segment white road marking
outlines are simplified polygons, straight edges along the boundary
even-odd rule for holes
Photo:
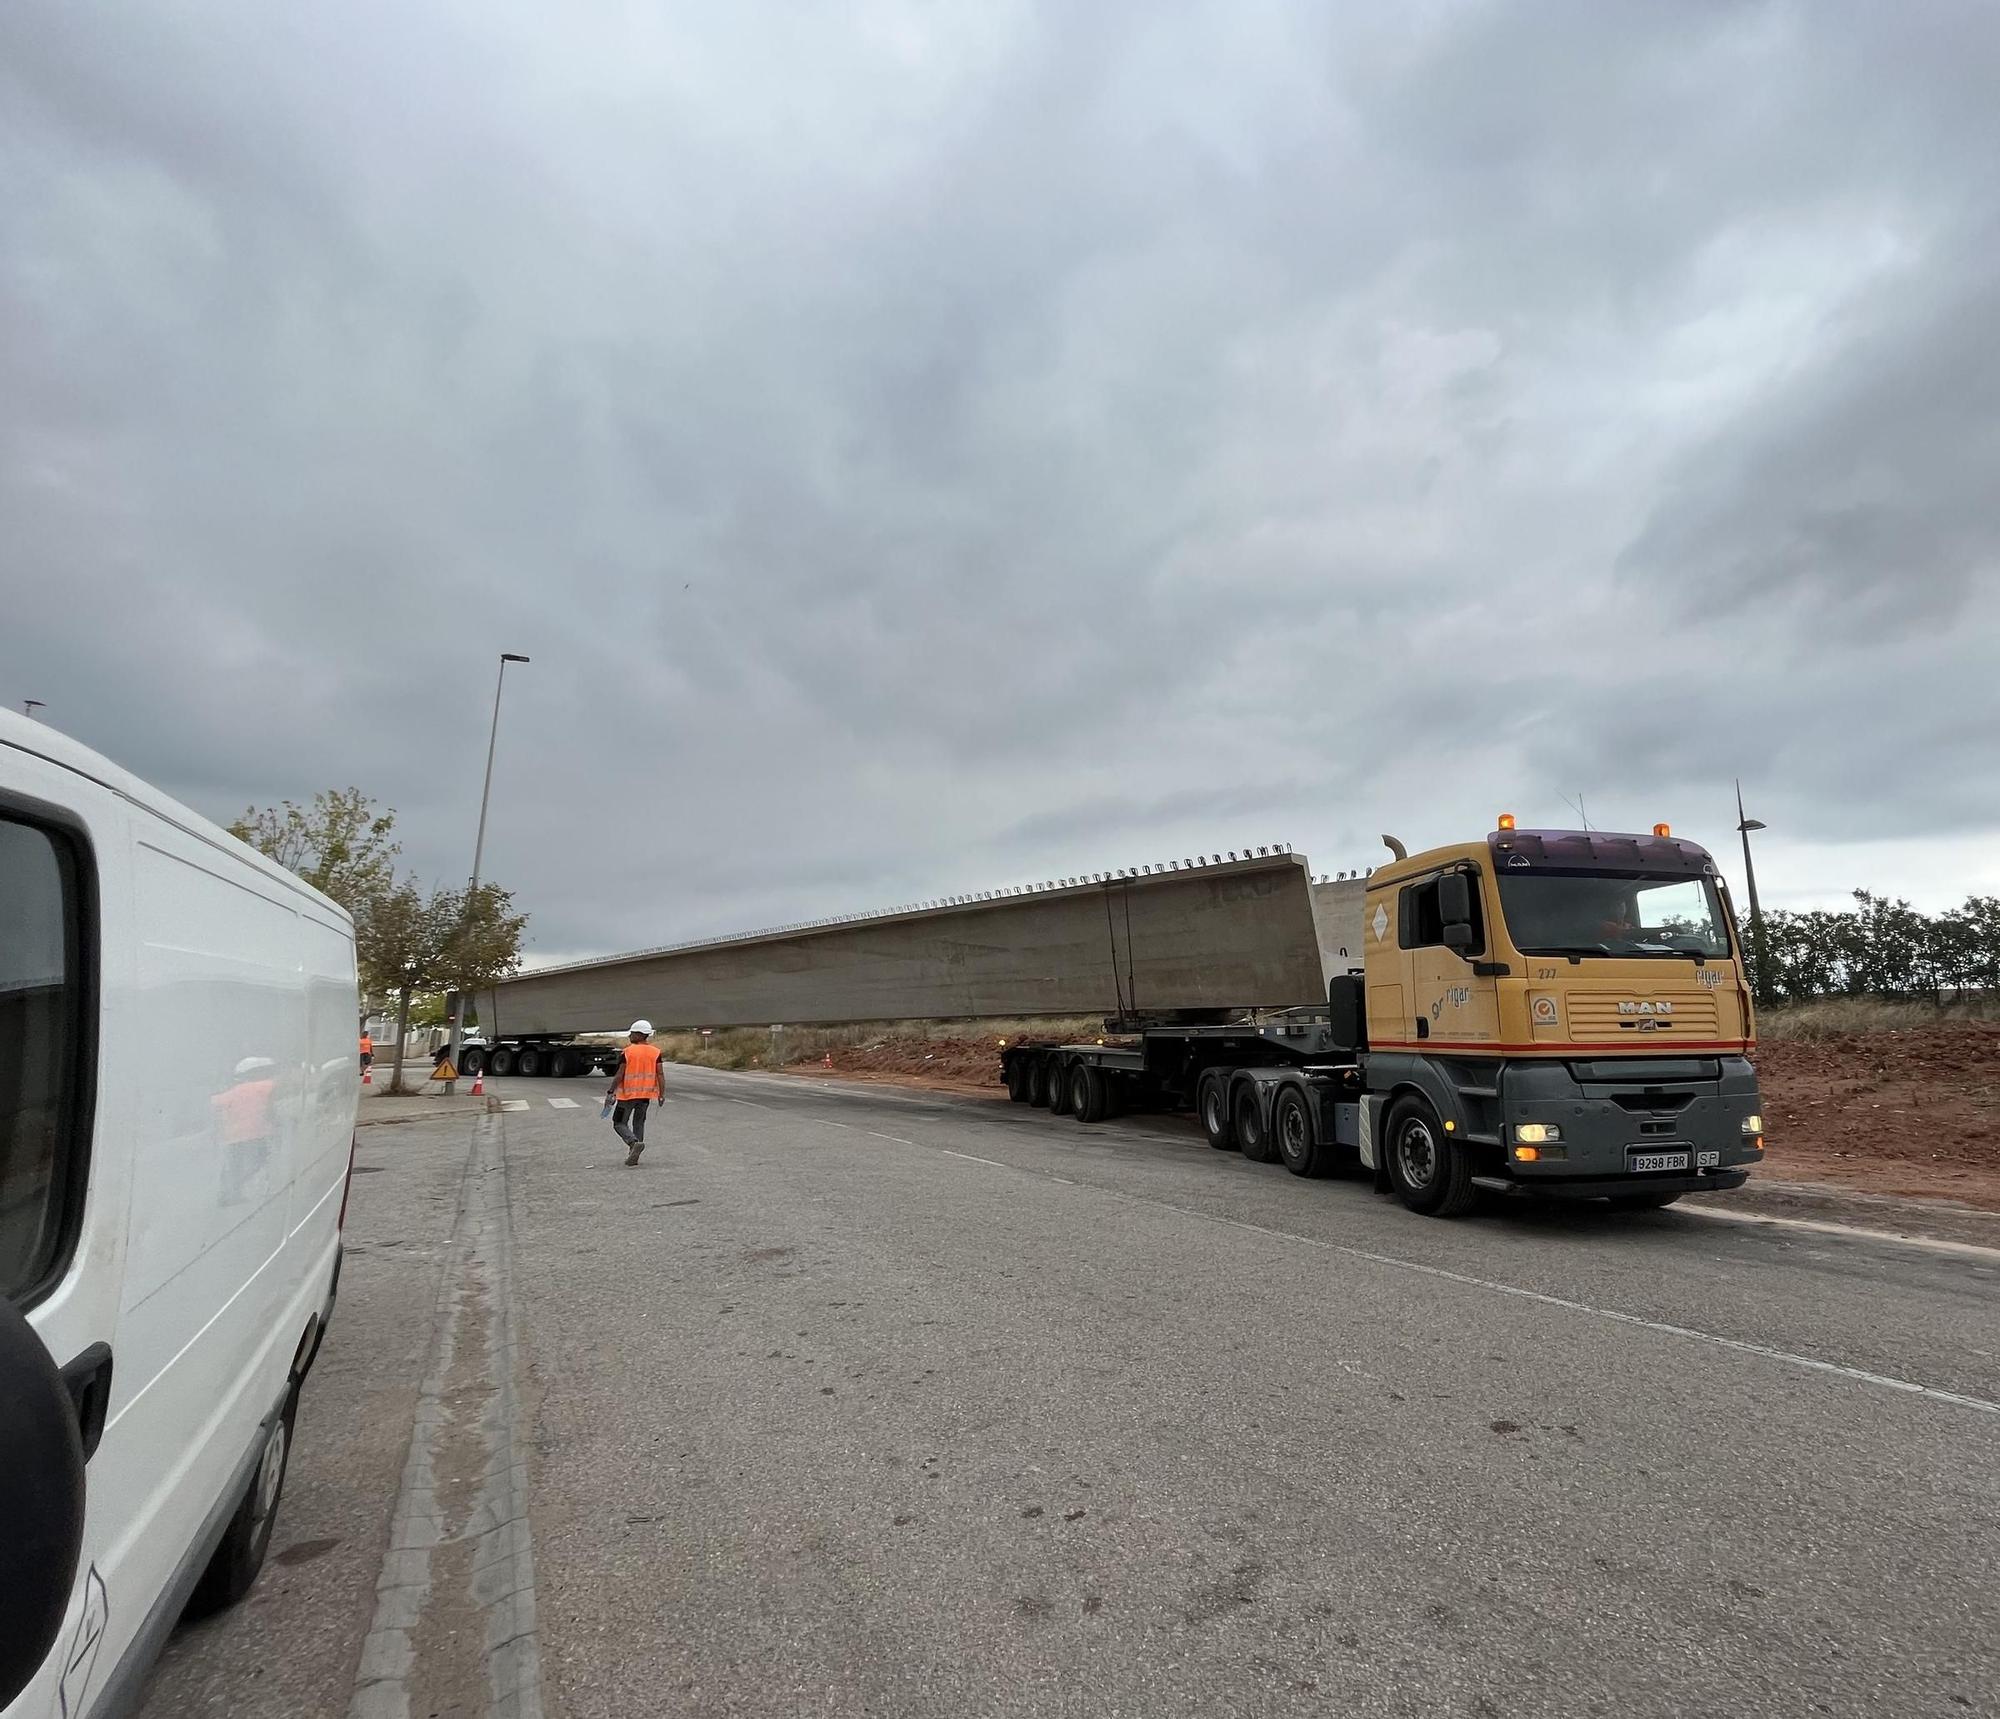
[[[913,1147],[919,1143],[910,1140],[873,1131],[868,1131],[873,1138]]]
[[[529,1101],[525,1099],[503,1099],[501,1103],[501,1108],[506,1111],[525,1111],[530,1108]]]
[[[2000,1403],[1842,1364],[1560,1297],[1427,1264],[1218,1215],[1198,1213],[1165,1202],[1120,1193],[1115,1197],[1137,1200],[1275,1238],[1299,1242],[1339,1254],[1486,1291],[1725,1349],[2000,1416]]]
[[[574,1109],[579,1108],[578,1101],[565,1097],[550,1097],[547,1101],[550,1107],[561,1109]]]
[[[1829,1221],[1779,1216],[1749,1211],[1726,1210],[1707,1206],[1682,1206],[1677,1209],[1682,1216],[1754,1226],[1770,1225],[1853,1239],[1880,1242],[1988,1260],[2000,1260],[2000,1249],[1978,1244],[1900,1234]]]
[[[824,1125],[851,1131],[853,1125],[821,1117],[819,1121]]]
[[[1162,1200],[1090,1183],[1096,1191],[1124,1201],[1151,1206],[1281,1240],[1303,1244],[1356,1259],[1653,1332],[1981,1412],[2000,1415],[2000,1403],[1777,1348],[1610,1309],[1440,1267],[1217,1214],[1203,1212]],[[932,1148],[946,1155],[1072,1186],[1080,1185],[1071,1179],[944,1148]],[[872,1137],[914,1147],[916,1142],[870,1131]]]

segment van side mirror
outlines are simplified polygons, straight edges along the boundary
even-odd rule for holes
[[[0,1521],[8,1525],[0,1540],[0,1595],[5,1595],[6,1617],[0,1627],[0,1709],[10,1706],[41,1669],[61,1634],[83,1545],[85,1488],[84,1454],[77,1413],[55,1363],[24,1315],[7,1299],[0,1296]]]

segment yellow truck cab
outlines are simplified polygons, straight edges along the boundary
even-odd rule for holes
[[[1370,875],[1362,910],[1366,1050],[1358,1145],[1363,1161],[1413,1209],[1445,1215],[1468,1206],[1478,1188],[1605,1199],[1629,1206],[1666,1205],[1686,1192],[1737,1187],[1762,1154],[1752,1003],[1726,891],[1710,854],[1659,825],[1651,835],[1517,829],[1505,818],[1486,840],[1403,856]]]

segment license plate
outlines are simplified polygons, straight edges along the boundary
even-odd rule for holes
[[[1720,1152],[1716,1150],[1706,1150],[1698,1153],[1696,1161],[1698,1168],[1710,1168],[1719,1167]]]
[[[1634,1172],[1686,1170],[1690,1163],[1690,1153],[1684,1151],[1635,1151],[1628,1154],[1628,1168]]]

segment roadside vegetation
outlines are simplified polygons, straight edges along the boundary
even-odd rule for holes
[[[476,991],[517,972],[527,916],[513,911],[511,893],[489,882],[473,888],[424,887],[415,877],[396,877],[395,814],[353,787],[319,792],[308,807],[287,801],[275,808],[248,808],[228,832],[287,868],[345,908],[353,918],[359,979],[366,1005],[389,999],[397,1005],[396,1045],[407,1043],[412,1019],[422,1017],[427,999],[449,990]],[[404,1093],[403,1058],[393,1057],[389,1095]]]

